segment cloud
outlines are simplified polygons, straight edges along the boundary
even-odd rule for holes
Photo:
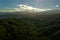
[[[56,5],[57,9],[59,6],[60,5]]]
[[[33,11],[38,12],[50,10],[52,9],[44,9],[34,8],[34,7],[22,4],[17,4],[18,8],[13,8],[17,11]]]
[[[17,4],[18,7],[13,9],[14,10],[10,9],[12,10],[4,10],[1,12],[10,12],[21,11],[31,11],[29,12],[33,11],[31,12],[35,11],[33,12],[38,12],[50,10],[52,9],[44,9],[34,8],[34,7],[22,4]],[[9,9],[8,7],[7,9]]]

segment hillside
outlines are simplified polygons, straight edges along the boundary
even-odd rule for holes
[[[20,14],[19,13],[21,12],[16,12],[19,14],[12,14],[4,13],[6,14],[2,13],[0,15],[0,40],[60,40],[60,13],[53,14],[47,15],[38,15],[38,14],[33,16],[33,15],[28,14],[30,15],[26,14],[22,14],[23,12]],[[46,13],[47,13],[47,12],[46,11]],[[49,11],[49,13],[50,13],[50,12]]]
[[[60,21],[59,20],[55,20],[54,22],[54,20],[50,22],[51,21],[47,22],[49,21],[43,22],[43,25],[42,22],[38,21],[39,20],[32,21],[32,24],[29,24],[28,21],[24,21],[22,18],[22,20],[14,18],[7,18],[5,19],[1,19],[0,22],[0,40],[59,40],[60,38],[60,34],[59,36],[60,32]],[[37,23],[36,24],[36,22],[37,22]],[[39,22],[40,22],[40,23],[39,24]],[[41,25],[40,26],[40,24],[41,24]]]

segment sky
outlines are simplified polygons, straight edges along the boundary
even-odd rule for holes
[[[0,0],[0,9],[12,9],[17,8],[17,4],[22,4],[30,6],[37,8],[46,8],[44,9],[49,8],[60,8],[60,0]]]

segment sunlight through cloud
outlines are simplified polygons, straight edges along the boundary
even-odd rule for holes
[[[18,8],[15,8],[16,11],[28,11],[26,10],[30,11],[41,12],[41,11],[52,10],[50,9],[44,9],[34,8],[34,7],[22,4],[17,4]]]

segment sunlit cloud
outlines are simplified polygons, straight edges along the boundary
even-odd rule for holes
[[[52,10],[50,9],[44,9],[34,8],[34,7],[22,4],[17,4],[18,8],[13,8],[17,11],[28,11],[26,10],[30,11],[41,12],[41,11]]]
[[[34,12],[40,12],[49,10],[53,10],[51,9],[43,9],[37,8],[30,6],[22,4],[17,4],[17,8],[13,8],[13,10],[4,10],[1,12],[12,12],[19,11],[23,11]],[[9,9],[8,7],[7,9]]]

